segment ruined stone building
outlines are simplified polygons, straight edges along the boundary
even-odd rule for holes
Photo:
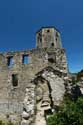
[[[0,118],[10,118],[17,125],[19,124],[24,125],[30,125],[28,124],[35,125],[46,125],[45,120],[45,116],[49,114],[47,113],[50,112],[54,110],[56,105],[59,105],[60,101],[62,101],[65,91],[65,80],[67,80],[68,74],[68,69],[67,65],[65,49],[62,48],[60,34],[56,28],[52,27],[44,27],[39,30],[36,34],[36,48],[31,50],[15,52],[0,53]]]

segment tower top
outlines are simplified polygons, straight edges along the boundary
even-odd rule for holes
[[[61,41],[60,32],[54,27],[42,27],[36,34],[36,47],[39,48],[62,48]]]

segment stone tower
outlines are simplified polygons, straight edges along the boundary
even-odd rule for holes
[[[42,28],[37,32],[36,37],[36,47],[39,48],[62,48],[61,41],[60,33],[53,27],[45,27],[47,28]]]
[[[28,124],[35,125],[46,125],[44,116],[47,116],[49,111],[53,112],[51,110],[56,108],[54,107],[59,104],[62,100],[65,92],[65,79],[67,79],[68,74],[68,70],[65,49],[62,48],[61,41],[60,33],[53,27],[42,27],[36,34],[36,48],[31,50],[12,52],[10,52],[0,53],[0,104],[0,119],[6,118],[10,119],[16,124],[20,124],[21,121],[21,125],[30,125]]]

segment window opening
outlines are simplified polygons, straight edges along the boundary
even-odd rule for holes
[[[7,63],[8,67],[12,67],[13,63],[13,57],[8,57],[8,62]]]
[[[23,64],[28,64],[29,62],[29,56],[27,55],[23,55]]]
[[[49,31],[51,30],[47,30],[47,33],[51,32]]]
[[[54,47],[54,43],[51,43],[51,46]]]
[[[52,58],[48,58],[48,61],[51,63],[55,63],[55,60]]]
[[[16,74],[12,74],[12,84],[14,87],[18,86],[18,75]]]
[[[58,37],[58,33],[56,31],[56,37]]]
[[[56,40],[57,42],[57,37]]]

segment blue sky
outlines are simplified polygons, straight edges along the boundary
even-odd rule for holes
[[[0,0],[0,51],[2,52],[6,51],[25,50],[30,49],[35,47],[35,33],[40,27],[45,26],[55,26],[61,33],[63,47],[66,49],[68,62],[70,71],[72,72],[76,72],[82,69],[83,69],[83,0]]]

